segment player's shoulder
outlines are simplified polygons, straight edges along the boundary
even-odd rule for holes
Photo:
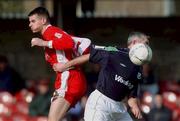
[[[60,28],[55,26],[50,25],[52,26],[48,27],[49,31],[55,32],[60,31],[64,31]]]
[[[60,38],[64,35],[66,35],[71,36],[69,34],[64,31],[60,28],[55,26],[51,26],[47,29],[49,29],[49,33],[48,31],[49,34],[58,38]]]
[[[127,48],[126,48],[122,47],[124,48],[120,47],[116,49],[118,49],[118,52],[124,53],[128,54],[129,53],[129,49]]]
[[[51,26],[47,26],[46,33],[50,34],[48,35],[54,34],[55,31],[59,31],[57,30],[59,29],[54,26],[50,25]]]

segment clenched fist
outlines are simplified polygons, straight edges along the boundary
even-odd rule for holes
[[[31,43],[31,47],[35,46],[39,46],[44,47],[48,45],[49,44],[45,41],[39,38],[32,38]]]

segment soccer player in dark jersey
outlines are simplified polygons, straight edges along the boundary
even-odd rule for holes
[[[63,65],[59,64],[55,64],[53,68],[56,71],[62,71],[66,70],[70,67],[76,65],[81,64],[89,60],[90,62],[100,64],[101,68],[99,74],[96,90],[92,92],[87,101],[85,109],[84,117],[85,121],[132,121],[132,119],[127,111],[127,109],[123,101],[123,100],[127,98],[127,102],[131,110],[135,117],[139,119],[142,118],[141,112],[138,103],[137,92],[138,88],[138,84],[142,78],[141,66],[137,66],[130,61],[128,54],[129,50],[134,44],[139,43],[149,43],[148,37],[144,33],[138,32],[134,32],[129,35],[127,45],[128,43],[128,48],[110,48],[98,46],[91,46],[90,50],[90,54],[84,55],[73,60]]]
[[[51,67],[52,66],[56,63],[60,63],[62,64],[67,62],[73,59],[75,56],[82,55],[85,53],[88,53],[88,47],[90,43],[90,39],[84,38],[74,37],[68,34],[61,29],[50,24],[50,17],[48,12],[45,8],[41,7],[37,7],[30,12],[28,16],[29,16],[29,26],[33,33],[40,33],[42,36],[42,38],[32,38],[31,42],[31,46],[36,46],[43,47],[45,51],[45,57],[46,61],[50,63]],[[54,83],[55,90],[54,94],[52,98],[50,109],[48,117],[48,121],[57,121],[61,120],[68,110],[78,102],[85,93],[87,88],[85,76],[79,68],[78,65],[71,70],[56,73],[56,77],[55,84]]]

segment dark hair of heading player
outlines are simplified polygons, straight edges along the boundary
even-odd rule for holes
[[[40,16],[42,16],[46,18],[49,23],[50,21],[50,17],[49,13],[47,9],[43,7],[38,7],[34,9],[27,15],[30,16],[35,15],[36,14]]]

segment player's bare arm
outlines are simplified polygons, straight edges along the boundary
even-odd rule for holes
[[[57,71],[62,72],[67,70],[73,68],[73,66],[81,65],[82,64],[88,61],[90,56],[90,54],[86,54],[81,56],[80,56],[64,64],[58,63],[54,64],[53,67],[54,71]]]
[[[138,105],[138,100],[139,99],[135,98],[132,97],[128,99],[128,104],[130,107],[132,112],[136,118],[141,119],[142,117],[142,115]]]
[[[47,47],[48,47],[48,42],[43,40],[39,38],[32,38],[31,43],[32,48],[34,46]]]

